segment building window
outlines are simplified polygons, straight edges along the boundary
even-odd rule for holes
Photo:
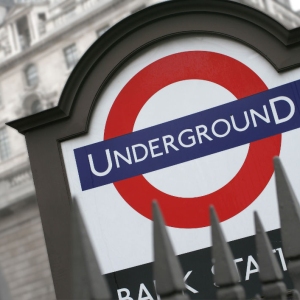
[[[20,44],[21,50],[25,50],[26,49],[30,46],[31,42],[30,32],[29,29],[27,17],[23,17],[18,20],[17,19],[16,25],[18,33]]]
[[[76,64],[78,60],[78,56],[77,49],[75,44],[73,44],[63,49],[64,53],[67,69],[69,69],[73,68]]]
[[[34,114],[39,112],[43,110],[43,108],[41,102],[38,100],[34,100],[31,106],[31,113]]]
[[[46,17],[45,13],[40,13],[36,16],[38,16],[38,31],[40,36],[46,33]]]
[[[0,160],[3,160],[1,161],[8,159],[10,155],[10,151],[9,142],[6,129],[5,127],[1,128],[0,129]]]
[[[43,110],[44,110],[43,102],[40,99],[38,95],[39,94],[33,93],[28,95],[27,96],[23,102],[23,116],[27,116],[33,114],[35,114]]]
[[[38,75],[36,66],[33,64],[29,64],[25,69],[25,74],[26,82],[27,86],[32,87],[37,85],[38,81]]]

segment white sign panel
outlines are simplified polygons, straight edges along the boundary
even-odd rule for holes
[[[253,50],[235,41],[219,37],[194,35],[167,40],[150,47],[133,58],[114,76],[100,96],[93,112],[88,134],[62,143],[63,156],[72,195],[77,197],[103,272],[107,274],[148,263],[153,260],[152,241],[151,203],[154,198],[158,201],[163,213],[177,254],[183,254],[211,246],[208,210],[210,204],[215,205],[228,241],[234,241],[254,234],[253,211],[257,211],[262,217],[265,228],[269,231],[279,228],[279,223],[273,174],[272,158],[278,154],[281,158],[297,194],[300,199],[300,191],[297,183],[300,166],[300,120],[299,116],[300,92],[300,69],[278,74],[267,60]]]

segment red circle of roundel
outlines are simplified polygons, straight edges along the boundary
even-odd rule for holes
[[[176,197],[165,193],[155,188],[141,175],[113,183],[115,187],[128,204],[143,216],[152,219],[151,204],[154,198],[158,201],[163,212],[166,224],[171,227],[184,228],[197,228],[209,226],[210,222],[208,213],[210,205],[214,205],[221,221],[231,218],[246,208],[257,198],[267,185],[273,173],[272,158],[279,155],[281,144],[281,134],[250,143],[248,153],[244,163],[234,178],[219,190],[207,195],[191,198]],[[218,84],[228,90],[238,99],[267,90],[267,87],[257,74],[240,62],[230,57],[217,53],[202,51],[188,51],[167,56],[152,63],[140,71],[126,84],[117,97],[109,113],[105,128],[104,139],[109,139],[132,132],[136,118],[144,105],[156,92],[169,85],[179,81],[194,79],[209,81]]]

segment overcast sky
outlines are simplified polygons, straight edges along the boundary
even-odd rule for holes
[[[293,9],[296,10],[300,10],[300,0],[290,0],[290,2],[292,6]]]

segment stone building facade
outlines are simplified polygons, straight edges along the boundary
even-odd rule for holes
[[[23,136],[5,125],[6,122],[52,107],[57,104],[62,89],[71,71],[81,56],[98,37],[114,24],[129,15],[145,7],[162,1],[156,0],[17,0],[0,0],[0,266],[8,284],[13,300],[32,300],[55,299],[55,296],[39,214],[37,206],[26,146]],[[250,5],[269,14],[284,24],[288,28],[300,27],[300,17],[292,11],[287,0],[239,0],[238,2]]]

